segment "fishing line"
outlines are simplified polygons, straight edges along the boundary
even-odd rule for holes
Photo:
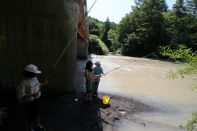
[[[125,66],[130,64],[130,62],[125,64],[124,64],[109,71],[103,74],[102,76],[104,76],[108,74],[113,72],[114,71],[115,71]]]

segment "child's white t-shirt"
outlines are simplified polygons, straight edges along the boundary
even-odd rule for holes
[[[40,85],[41,85],[37,78],[38,77],[34,77],[32,78],[31,78],[23,80],[17,88],[17,97],[20,102],[29,102],[34,100],[35,99],[39,98],[41,96]],[[37,93],[39,94],[35,97],[31,96],[33,97],[25,97],[24,99],[22,98],[26,95],[36,94]]]

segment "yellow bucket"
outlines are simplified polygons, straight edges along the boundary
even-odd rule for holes
[[[104,105],[108,105],[110,100],[110,97],[108,96],[103,96],[102,99],[102,101]]]

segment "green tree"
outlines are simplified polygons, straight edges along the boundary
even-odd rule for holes
[[[184,5],[184,0],[176,0],[176,2],[173,6],[172,8],[174,9],[172,10],[177,14],[175,15],[182,16],[186,13],[186,9]]]
[[[109,30],[108,34],[108,38],[110,41],[111,45],[110,49],[111,48],[113,52],[117,51],[117,50],[120,46],[118,39],[118,34],[117,30],[111,30],[113,29]]]
[[[89,17],[88,19],[89,27],[89,34],[95,35],[99,37],[107,46],[110,50],[110,51],[114,51],[115,48],[113,47],[115,47],[114,42],[112,46],[112,41],[115,42],[115,40],[112,40],[113,35],[109,34],[110,29],[111,30],[116,31],[117,29],[117,24],[113,22],[110,22],[108,18],[107,18],[106,22],[103,22],[98,20],[94,18]],[[110,35],[110,39],[109,37]],[[113,39],[115,39],[114,37]],[[118,39],[117,37],[116,39]]]
[[[149,53],[156,50],[158,47],[158,46],[163,44],[164,42],[165,44],[164,34],[165,36],[164,24],[164,20],[162,14],[166,7],[164,5],[163,0],[144,0],[144,4],[142,7],[143,16],[142,17],[142,23],[140,31],[143,32],[144,32],[145,36],[144,47],[145,50]]]
[[[172,38],[170,43],[172,44],[181,43],[186,43],[188,47],[193,48],[191,49],[197,50],[197,46],[196,41],[197,43],[196,35],[197,37],[197,31],[196,27],[197,20],[195,19],[196,9],[197,4],[196,6],[197,1],[195,0],[188,0],[186,1],[186,5],[184,4],[184,0],[177,0],[173,7],[173,12],[176,16],[176,19],[173,24],[174,28],[173,26],[174,29],[172,33],[173,34],[171,38]],[[172,25],[171,26],[172,28]]]
[[[186,47],[187,46],[193,49],[193,50],[197,50],[197,20],[193,19],[191,15],[186,14],[181,17],[177,15],[177,14],[172,11],[167,12],[163,13],[165,26],[166,33],[167,43],[170,43],[172,45],[177,46],[177,43],[186,43]]]
[[[134,14],[135,13],[131,13],[129,14],[128,14],[124,17],[122,19],[119,24],[118,28],[119,36],[119,40],[123,47],[125,46],[125,40],[127,39],[127,35],[133,32],[134,32],[134,28],[135,26],[133,21],[131,20],[133,20],[132,17]]]
[[[186,0],[186,9],[189,14],[193,16],[193,18],[196,18],[197,16],[197,0]]]
[[[106,44],[106,46],[110,49],[111,44],[108,38],[108,33],[110,29],[110,22],[108,17],[104,23],[104,25],[102,31],[101,37],[102,41]]]
[[[191,23],[191,22],[188,16],[186,15],[182,17],[177,16],[174,12],[169,12],[162,14],[164,15],[165,23],[165,28],[168,34],[167,34],[170,38],[170,39],[169,43],[177,45],[175,44],[179,43],[190,43],[189,38],[190,31],[189,27],[189,23]]]
[[[143,2],[143,0],[134,0],[135,4],[136,5],[132,7],[134,8],[140,8],[142,6]]]
[[[88,17],[89,31],[89,33],[95,35],[100,36],[100,28],[102,23],[96,19],[89,17]]]
[[[139,14],[137,8],[136,10],[127,15],[120,21],[119,26],[118,33],[119,31],[119,39],[118,39],[121,44],[122,49],[122,53],[125,55],[134,56],[140,56],[142,47],[141,41],[142,39],[140,41],[140,36],[136,36],[138,35],[138,31],[137,28],[140,27],[138,24],[140,21],[140,12]]]
[[[123,54],[127,55],[138,56],[143,56],[151,53],[156,51],[159,46],[167,42],[165,40],[165,36],[164,21],[162,13],[166,10],[165,2],[162,0],[143,0],[138,6],[138,7],[133,9],[133,11],[124,18],[122,20],[120,23],[119,27],[120,36],[119,34],[119,39],[122,44],[123,48]]]
[[[167,12],[168,8],[168,7],[165,0],[160,0],[161,4],[161,9],[162,7],[163,12]]]

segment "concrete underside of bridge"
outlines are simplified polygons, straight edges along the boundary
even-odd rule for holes
[[[18,1],[14,0],[1,0],[0,9],[0,35],[5,38],[5,42],[1,45],[0,50],[0,92],[3,90],[14,90],[19,83],[22,79],[22,73],[25,65],[30,63],[37,65],[39,69],[43,71],[43,72],[39,77],[41,80],[46,78],[50,71],[52,67],[63,50],[67,45],[69,41],[73,34],[75,35],[69,46],[67,50],[53,72],[49,79],[49,83],[45,89],[46,92],[63,93],[69,91],[74,91],[74,75],[77,53],[77,32],[75,31],[78,25],[79,17],[79,5],[75,2],[71,0],[22,0]],[[88,48],[84,49],[85,55]]]

